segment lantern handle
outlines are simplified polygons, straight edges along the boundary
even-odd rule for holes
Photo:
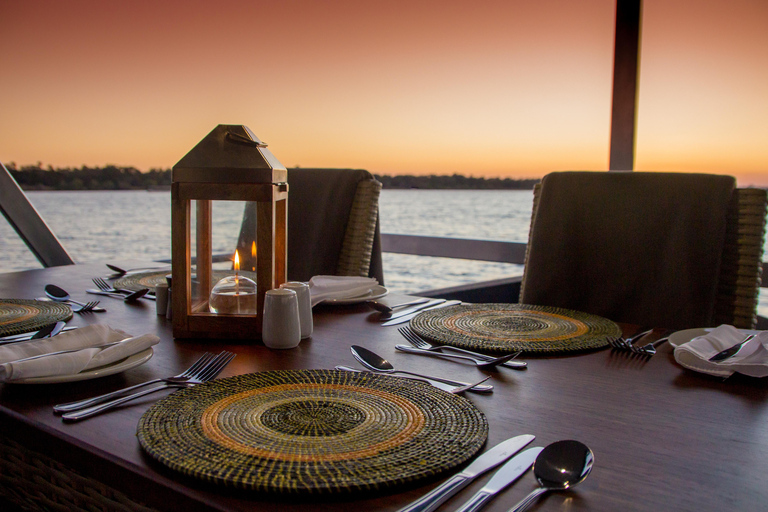
[[[232,142],[244,144],[257,147],[265,147],[269,146],[265,143],[260,141],[255,141],[249,138],[236,133],[230,132],[228,131],[226,134],[227,139],[231,140]]]

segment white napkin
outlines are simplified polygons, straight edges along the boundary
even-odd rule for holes
[[[727,377],[736,372],[753,377],[763,377],[768,376],[768,331],[761,331],[740,350],[738,354],[721,362],[709,362],[709,358],[722,351],[743,341],[748,334],[730,325],[724,324],[704,335],[695,338],[675,348],[674,355],[677,362],[686,368],[716,376]]]
[[[324,300],[331,299],[347,299],[361,296],[370,291],[379,282],[374,278],[350,276],[336,276],[318,275],[311,278],[309,282],[311,301],[313,307]]]
[[[18,343],[0,347],[0,382],[11,382],[25,378],[71,375],[85,370],[110,364],[147,349],[160,341],[157,336],[147,334],[142,336],[133,337],[122,331],[113,329],[106,325],[91,325],[60,334],[52,338]],[[54,355],[23,361],[18,360],[43,354],[75,349],[82,349],[75,352]],[[122,343],[102,349],[101,346],[118,341]]]

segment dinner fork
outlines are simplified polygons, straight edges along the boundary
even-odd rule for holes
[[[74,313],[84,314],[88,313],[92,313],[96,307],[101,301],[91,301],[80,305],[72,305],[75,303],[69,303],[70,307]]]
[[[63,414],[61,418],[65,421],[73,422],[85,419],[133,400],[164,389],[171,388],[186,388],[207,382],[215,378],[229,363],[237,355],[230,352],[224,351],[211,360],[200,369],[192,376],[183,381],[175,382],[168,382],[167,380],[158,386],[129,395],[92,407]]]
[[[106,292],[123,293],[132,293],[132,291],[127,289],[115,288],[108,284],[103,278],[97,277],[92,279],[92,282],[101,290]]]
[[[122,396],[130,392],[149,385],[164,382],[171,382],[175,383],[186,382],[203,369],[217,356],[207,351],[192,365],[180,374],[166,378],[158,378],[112,392],[87,399],[61,404],[55,405],[53,409],[55,413],[59,414],[67,412],[71,412],[100,404]]]
[[[416,348],[431,352],[442,353],[442,349],[449,350],[465,354],[473,358],[487,361],[495,359],[494,357],[479,353],[456,347],[445,345],[432,345],[417,334],[410,328],[410,327],[406,326],[398,329],[399,333]],[[513,361],[509,360],[500,364],[504,366],[516,369],[523,369],[527,367],[527,363],[522,361]],[[517,357],[522,351],[517,351],[513,357]],[[456,357],[449,354],[442,354],[447,357]]]

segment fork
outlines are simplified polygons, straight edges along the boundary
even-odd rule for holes
[[[76,310],[72,303],[69,304],[73,312],[76,313],[83,314],[88,313],[92,313],[96,307],[101,301],[91,301],[78,306]]]
[[[514,352],[497,358],[485,359],[456,354],[449,354],[437,351],[431,351],[411,346],[398,344],[394,347],[400,351],[413,354],[442,358],[446,358],[469,361],[473,363],[479,368],[493,368],[506,362],[518,356],[522,351]]]
[[[55,414],[70,412],[94,406],[126,395],[126,394],[146,386],[159,383],[185,383],[207,367],[212,361],[218,357],[209,352],[205,352],[198,360],[185,370],[177,375],[171,377],[154,379],[125,388],[101,395],[82,400],[55,405],[53,409]]]
[[[165,381],[161,385],[132,394],[88,408],[66,413],[61,416],[64,421],[73,422],[85,419],[133,400],[142,397],[160,390],[171,388],[187,388],[210,381],[216,377],[229,363],[237,354],[225,351],[217,355],[192,375],[182,381],[171,382]]]
[[[102,278],[96,277],[97,278],[92,278],[92,282],[97,286],[99,290],[103,292],[117,294],[123,297],[126,295],[130,295],[136,291],[122,288],[115,288],[108,283]],[[143,296],[148,299],[154,300],[154,296],[152,292],[148,292]]]
[[[456,347],[445,345],[432,345],[417,334],[409,327],[405,326],[398,329],[398,332],[410,343],[415,347],[426,351],[440,353],[443,349],[450,350],[464,354],[474,358],[489,361],[495,359],[491,356]],[[513,361],[509,360],[500,364],[504,366],[516,369],[523,369],[527,367],[527,363],[522,361]],[[522,352],[518,351],[512,358],[516,357]],[[455,357],[448,354],[444,354],[444,356]]]

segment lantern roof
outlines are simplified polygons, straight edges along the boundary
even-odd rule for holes
[[[220,125],[215,128],[193,148],[172,168],[172,182],[219,183],[282,183],[287,181],[287,171],[261,140],[245,125]]]

